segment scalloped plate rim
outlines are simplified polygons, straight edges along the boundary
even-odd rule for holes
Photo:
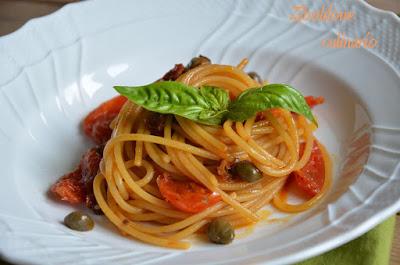
[[[284,257],[274,260],[274,262],[281,263],[286,263],[303,260],[310,257],[323,253],[336,247],[344,244],[361,235],[385,219],[392,215],[398,210],[400,209],[400,198],[390,206],[376,213],[357,227],[349,231],[345,239],[339,240],[335,237],[333,237],[319,245],[308,248],[304,253],[290,254],[286,257]],[[40,21],[45,22],[58,14],[67,12],[72,6],[76,7],[86,3],[77,3],[68,4],[51,14],[29,20],[21,28],[14,32],[0,38],[0,45],[3,38],[8,38],[20,33],[27,28],[34,26],[35,21]],[[360,0],[359,4],[367,7],[370,11],[380,15],[395,18],[397,23],[400,25],[400,18],[392,12],[381,10],[372,6],[368,3]],[[400,78],[400,73],[394,66],[378,55],[368,50],[368,51],[372,53],[393,69]],[[17,261],[18,258],[14,259],[12,255],[4,254],[10,261]],[[17,75],[10,80],[6,80],[5,84],[11,82],[17,78],[23,70],[17,74]],[[47,56],[45,56],[35,61],[32,65],[34,65],[42,61]],[[258,257],[263,257],[262,253],[250,257],[250,259]],[[102,0],[92,0],[91,2],[99,2]],[[23,67],[32,66],[30,65],[24,65]],[[72,45],[69,43],[64,46]],[[244,257],[243,259],[248,259],[248,257]],[[0,88],[4,87],[3,83]]]

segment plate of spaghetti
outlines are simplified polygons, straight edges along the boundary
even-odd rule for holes
[[[1,164],[5,183],[1,186],[0,229],[4,238],[0,243],[1,254],[15,263],[46,264],[189,264],[289,264],[317,255],[354,239],[400,209],[399,137],[400,123],[395,114],[399,109],[399,19],[389,13],[377,11],[363,2],[332,3],[335,10],[350,10],[357,14],[363,12],[364,23],[358,23],[357,16],[353,24],[334,22],[330,25],[307,20],[299,21],[291,19],[295,9],[283,1],[224,1],[155,1],[92,1],[69,5],[52,15],[32,21],[18,31],[1,39],[0,65],[7,66],[0,78],[0,128]],[[382,36],[375,48],[333,49],[325,46],[342,30],[346,30],[346,36],[356,36],[368,32],[369,37]],[[378,31],[379,17],[386,21],[387,32]],[[321,5],[306,0],[309,9],[318,9]]]

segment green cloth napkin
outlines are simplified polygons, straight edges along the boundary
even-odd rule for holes
[[[389,265],[390,255],[395,224],[395,216],[392,216],[387,220],[360,237],[342,246],[321,255],[297,264],[298,265]]]

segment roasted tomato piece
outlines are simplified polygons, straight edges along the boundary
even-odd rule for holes
[[[322,104],[324,103],[325,99],[322,97],[306,96],[305,99],[310,108],[312,108],[317,105]]]
[[[81,177],[81,167],[79,166],[76,170],[67,174],[62,177],[54,184],[52,186],[50,190],[52,194],[54,194],[58,199],[72,204],[76,204],[85,202],[85,197],[86,195],[85,188],[80,181]]]
[[[99,165],[102,158],[102,148],[98,147],[99,148],[92,148],[88,150],[82,158],[80,165],[81,165],[82,170],[80,183],[85,187],[85,195],[86,193],[85,202],[87,207],[94,210],[97,205],[93,191],[93,183],[94,179],[97,174],[99,169]]]
[[[94,110],[90,112],[83,122],[83,129],[86,135],[96,143],[100,145],[106,143],[110,138],[112,131],[110,124],[120,111],[123,105],[127,99],[122,96],[117,96],[103,103]]]
[[[174,81],[180,77],[185,71],[185,66],[184,68],[183,64],[175,64],[174,68],[173,68],[166,73],[159,81]]]
[[[102,148],[100,147],[90,148],[83,156],[76,170],[67,174],[62,177],[51,187],[50,191],[59,199],[67,202],[73,204],[82,203],[86,203],[87,207],[95,210],[97,203],[94,196],[93,191],[93,182],[94,178],[97,174],[99,169],[99,165],[102,157]]]
[[[166,201],[179,210],[189,213],[198,213],[215,204],[221,200],[219,195],[210,191],[206,188],[192,181],[185,181],[175,180],[170,177],[166,174],[158,175],[157,184],[162,195]]]
[[[297,186],[309,195],[314,196],[320,192],[323,186],[325,177],[325,168],[323,156],[318,144],[314,141],[311,154],[309,160],[303,168],[299,170],[292,173],[294,175]],[[304,143],[300,149],[300,154],[302,155],[304,148]]]

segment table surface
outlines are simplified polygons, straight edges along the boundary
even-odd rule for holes
[[[29,19],[45,15],[55,11],[65,4],[79,1],[77,0],[0,0],[0,36],[13,32],[24,24]],[[396,225],[391,254],[391,265],[400,264],[400,215],[396,215]],[[399,14],[400,12],[400,0],[366,0],[371,4],[379,8],[393,11]]]

